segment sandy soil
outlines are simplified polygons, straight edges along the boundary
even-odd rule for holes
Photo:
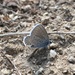
[[[75,75],[75,35],[73,34],[53,34],[49,35],[50,42],[51,41],[52,41],[53,45],[52,47],[43,48],[39,49],[31,48],[27,46],[24,46],[23,41],[23,37],[26,35],[22,35],[6,36],[0,37],[0,75]],[[1,0],[0,3],[1,4],[0,9],[0,34],[8,33],[11,32],[15,33],[16,32],[24,32],[30,31],[35,24],[42,24],[45,28],[47,32],[55,32],[59,31],[64,32],[74,32],[75,30],[75,0]],[[50,52],[50,50],[54,50],[55,51],[57,55],[53,58],[52,58],[49,56]]]

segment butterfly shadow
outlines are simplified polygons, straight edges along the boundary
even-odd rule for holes
[[[45,65],[48,61],[48,56],[49,50],[46,48],[40,48],[42,49],[37,49],[32,53],[28,59],[28,62],[31,64],[39,66],[40,65],[41,66]]]

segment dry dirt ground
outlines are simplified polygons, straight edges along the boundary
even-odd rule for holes
[[[0,75],[75,75],[75,35],[73,34],[50,34],[49,37],[50,41],[52,41],[53,45],[53,47],[39,49],[31,48],[27,46],[24,46],[23,41],[23,37],[26,35],[3,36],[1,37],[0,35]],[[0,34],[2,34],[11,32],[15,33],[16,32],[25,32],[30,31],[35,24],[42,24],[45,28],[47,32],[58,32],[56,31],[65,32],[75,32],[75,0],[0,0]],[[56,52],[56,56],[53,58],[50,57],[50,50],[54,50]]]

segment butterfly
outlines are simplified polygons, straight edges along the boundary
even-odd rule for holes
[[[48,35],[43,25],[37,24],[36,24],[31,31],[30,34],[25,37],[24,37],[23,41],[24,45],[30,45],[31,47],[38,48],[45,47],[50,43]]]

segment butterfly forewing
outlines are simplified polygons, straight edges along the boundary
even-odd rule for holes
[[[49,38],[47,33],[45,29],[42,25],[36,25],[36,28],[35,26],[31,33],[31,45],[33,45],[33,47],[42,47],[47,46],[49,42]]]
[[[48,35],[45,29],[42,25],[36,25],[32,31],[31,33],[32,37],[33,35],[36,36],[41,37],[39,38],[49,39]]]

